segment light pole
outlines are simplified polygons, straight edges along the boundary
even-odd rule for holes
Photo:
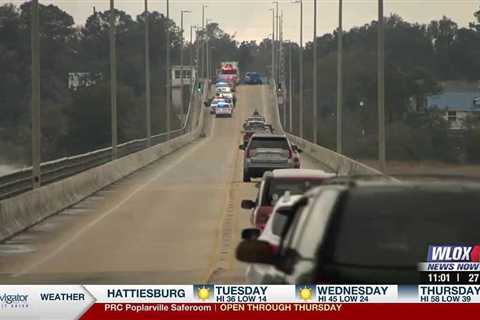
[[[147,144],[150,148],[151,144],[151,86],[150,63],[150,27],[149,25],[150,21],[150,17],[148,9],[148,0],[144,0],[145,6],[145,72],[146,94],[145,92],[146,98],[146,130]]]
[[[271,7],[270,11],[272,11],[272,72],[272,81],[276,80],[275,79],[275,9]],[[275,92],[276,95],[276,88],[274,88]]]
[[[300,67],[299,65],[298,84],[298,115],[298,135],[302,138],[304,137],[303,126],[303,0],[296,0],[292,3],[296,3],[300,4],[300,32],[299,55],[298,60]]]
[[[109,37],[110,49],[110,77],[111,99],[111,122],[112,154],[112,158],[115,159],[117,158],[118,129],[117,114],[117,76],[116,53],[116,46],[115,27],[116,21],[114,4],[114,0],[110,0],[110,13],[109,17],[110,29]]]
[[[168,141],[170,138],[171,124],[171,87],[170,56],[170,25],[169,4],[169,0],[166,0],[167,25],[166,30],[166,115],[167,119],[166,123],[167,139]]]
[[[209,23],[213,20],[209,19],[206,19],[206,26],[205,30],[206,34],[206,78],[209,79],[210,79],[210,71],[211,73],[210,66],[210,60],[209,54],[210,56],[209,44],[208,27]]]
[[[206,78],[206,66],[205,62],[206,56],[206,44],[202,42],[202,50],[200,51],[204,52],[201,54],[202,60],[202,68],[201,73],[204,78]],[[205,19],[205,9],[209,6],[204,4],[203,6],[202,4],[202,27],[203,33],[204,33],[202,38],[206,36]]]
[[[289,45],[289,54],[288,52],[289,58],[289,88],[288,92],[289,96],[289,132],[292,133],[293,129],[293,115],[292,111],[293,107],[292,108],[293,100],[293,81],[292,60],[292,43],[290,40]]]
[[[303,0],[298,0],[294,2],[300,4],[300,31],[299,54],[299,136],[304,139],[304,117],[303,113],[304,107],[304,99],[303,92],[304,94],[303,83],[303,77],[304,79],[303,72],[304,74],[303,65]]]
[[[338,49],[337,50],[337,138],[337,152],[341,154],[343,151],[343,24],[343,0],[339,0],[339,24],[337,32]]]
[[[314,0],[314,30],[313,34],[314,39],[313,44],[313,107],[313,143],[316,144],[318,143],[318,117],[317,85],[318,80],[317,69],[317,0]]]
[[[194,29],[197,30],[197,26],[195,25],[191,25],[190,28],[190,62],[190,66],[193,66],[193,62],[194,48],[193,35],[193,31]]]
[[[32,14],[31,37],[31,43],[32,65],[31,69],[32,85],[31,110],[32,126],[32,131],[31,135],[32,143],[32,178],[33,188],[38,188],[41,184],[41,174],[40,170],[41,156],[41,137],[40,114],[40,44],[39,21],[39,7],[38,0],[32,0]]]
[[[275,39],[277,43],[279,39],[279,2],[277,1],[275,1],[271,3],[276,5],[276,10],[274,26],[275,32]],[[278,84],[279,78],[279,57],[277,54],[277,50],[275,50],[275,73],[276,77],[275,79],[277,84]],[[275,45],[275,49],[277,49],[276,47]]]
[[[378,62],[377,68],[378,72],[377,79],[378,90],[377,94],[378,106],[378,125],[379,137],[378,141],[379,145],[378,147],[379,151],[379,161],[381,172],[385,171],[386,167],[386,153],[385,130],[385,99],[384,70],[384,12],[383,0],[378,0],[378,7],[378,51],[377,55],[378,59],[377,64]]]
[[[180,91],[182,111],[183,110],[184,106],[183,96],[184,88],[184,69],[183,65],[184,55],[184,15],[192,12],[188,10],[181,10],[181,35],[180,56],[180,66],[181,86],[181,87]]]

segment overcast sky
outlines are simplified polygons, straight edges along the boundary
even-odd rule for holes
[[[207,4],[206,14],[207,18],[219,23],[222,29],[231,34],[235,34],[236,40],[260,40],[272,33],[272,14],[269,10],[273,6],[272,1],[264,0],[170,0],[170,16],[180,25],[180,10],[191,10],[191,14],[185,15],[185,22],[186,38],[189,38],[190,25],[201,24],[201,4]],[[413,22],[427,23],[433,19],[438,19],[445,15],[453,19],[462,26],[466,26],[474,20],[472,13],[480,8],[480,0],[385,0],[385,14],[396,13],[408,21]],[[377,13],[377,0],[344,0],[344,28],[362,25],[376,19]],[[94,5],[97,10],[106,10],[109,5],[109,0],[39,0],[43,4],[53,3],[74,17],[76,24],[83,24],[88,16],[92,13]],[[284,14],[284,39],[299,41],[299,5],[290,0],[279,0],[280,8]],[[338,22],[338,0],[318,0],[318,34],[329,32],[335,29]],[[313,0],[304,0],[304,38],[306,42],[312,38],[313,30]],[[117,8],[124,10],[133,16],[142,13],[144,0],[116,0],[115,4]],[[149,0],[151,10],[166,12],[166,0]],[[12,2],[19,4],[23,2],[18,0],[10,1],[0,0],[0,4]]]

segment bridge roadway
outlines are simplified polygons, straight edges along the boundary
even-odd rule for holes
[[[256,192],[255,183],[242,183],[242,152],[238,148],[241,138],[241,124],[256,108],[271,120],[272,95],[269,86],[239,86],[237,92],[238,100],[233,119],[216,119],[209,116],[206,125],[207,136],[113,184],[74,206],[46,220],[5,242],[0,244],[0,283],[32,283],[147,284],[183,284],[213,282],[220,283],[242,283],[245,266],[235,260],[234,253],[241,229],[249,226],[249,212],[240,208],[240,200],[248,198],[254,199]],[[302,158],[305,168],[320,168],[319,164],[304,154]]]

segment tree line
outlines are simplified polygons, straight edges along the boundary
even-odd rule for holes
[[[109,11],[93,13],[82,27],[75,26],[73,17],[55,5],[40,5],[41,91],[42,161],[94,150],[111,145],[110,90]],[[4,151],[1,156],[18,163],[30,164],[30,151],[31,113],[30,109],[31,91],[31,51],[30,42],[31,2],[26,2],[19,6],[8,4],[0,6],[0,115],[0,148]],[[118,69],[117,82],[118,89],[119,143],[145,136],[145,13],[134,17],[115,9],[117,62]],[[166,29],[170,30],[170,41],[172,64],[179,63],[181,32],[174,22],[158,12],[150,12],[150,39],[152,106],[152,133],[157,134],[165,131],[166,61]],[[86,76],[89,84],[74,89],[69,87],[68,77],[73,74]],[[179,119],[172,113],[172,129],[180,126]]]
[[[480,70],[480,10],[473,14],[472,23],[467,27],[461,27],[447,16],[428,24],[410,23],[395,14],[385,19],[385,58],[387,138],[387,152],[389,159],[407,160],[480,161],[480,135],[476,127],[476,120],[472,119],[467,130],[460,135],[452,135],[447,122],[438,110],[412,111],[412,103],[421,98],[441,92],[440,82],[447,80],[477,81]],[[93,150],[110,145],[110,94],[109,11],[93,13],[81,27],[76,26],[72,17],[55,5],[40,5],[41,59],[42,159],[46,160]],[[0,6],[0,126],[0,148],[11,158],[28,164],[30,157],[30,63],[30,2],[17,6],[10,4]],[[360,159],[375,158],[377,154],[377,92],[376,65],[377,23],[374,21],[344,32],[344,148],[347,155]],[[134,17],[115,9],[118,73],[119,142],[145,137],[145,73],[144,45],[145,18],[144,13]],[[338,35],[335,31],[318,37],[318,70],[313,70],[313,42],[307,42],[304,48],[304,124],[306,138],[311,139],[313,134],[312,103],[312,84],[313,72],[318,72],[318,118],[314,120],[319,124],[318,141],[328,148],[335,149],[336,123],[336,85],[337,39]],[[150,12],[150,45],[152,88],[152,124],[153,134],[165,131],[166,58],[166,29],[170,30],[170,43],[172,64],[179,64],[181,41],[181,32],[174,22],[158,12]],[[209,23],[204,31],[198,31],[198,37],[208,36],[209,40],[211,65],[216,68],[223,60],[239,60],[242,72],[257,71],[267,75],[271,72],[271,40],[237,42],[234,36],[223,31],[217,23]],[[298,106],[299,45],[292,44],[294,106]],[[70,73],[86,73],[94,85],[86,86],[73,90],[67,86]],[[199,41],[195,41],[185,46],[185,61],[197,61]],[[294,107],[294,132],[298,133],[298,109]],[[173,114],[171,121],[173,128],[181,124]],[[284,43],[285,61],[288,61],[288,45]]]
[[[387,130],[387,154],[390,160],[435,160],[451,162],[466,161],[480,161],[480,134],[477,128],[480,120],[479,115],[468,120],[467,130],[454,134],[439,110],[423,110],[419,112],[412,110],[413,105],[428,96],[441,93],[441,81],[478,81],[480,77],[480,10],[473,14],[473,22],[467,27],[459,27],[457,23],[445,16],[428,24],[409,23],[396,14],[385,19],[385,95]],[[377,154],[377,21],[343,32],[344,100],[344,152],[351,157],[362,159],[375,158]],[[318,123],[318,141],[322,145],[335,150],[336,146],[337,31],[322,35],[317,39],[318,69],[313,69],[313,42],[308,42],[304,49],[304,129],[307,139],[313,139],[313,121]],[[243,68],[261,70],[266,73],[270,72],[271,58],[271,40],[265,39],[260,43],[244,42],[239,45],[239,55]],[[298,119],[299,76],[299,46],[294,44],[292,50],[294,86],[292,90],[294,99],[294,133],[299,133]],[[318,73],[318,118],[313,120],[313,71]],[[288,62],[288,45],[283,43],[285,55]],[[289,66],[285,62],[287,74]]]

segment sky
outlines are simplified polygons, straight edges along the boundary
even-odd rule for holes
[[[191,25],[202,25],[202,3],[208,6],[205,11],[206,17],[219,24],[224,31],[235,36],[236,40],[261,40],[271,36],[272,30],[272,12],[268,10],[273,7],[272,1],[266,0],[170,0],[170,16],[179,26],[181,10],[188,10],[193,13],[184,15],[184,29],[186,33],[185,38],[189,39]],[[480,9],[480,0],[384,0],[385,15],[396,13],[409,22],[427,23],[440,18],[445,15],[451,18],[461,26],[468,26],[468,23],[474,21],[473,12]],[[369,23],[377,18],[377,0],[344,0],[344,29]],[[98,12],[109,8],[109,0],[38,0],[43,4],[55,4],[74,17],[76,24],[81,25],[93,11],[93,6]],[[284,39],[298,42],[300,29],[300,6],[292,0],[279,0],[279,7],[284,15]],[[331,32],[338,26],[338,0],[318,0],[318,34]],[[313,35],[313,0],[304,0],[304,42],[310,41]],[[116,7],[127,12],[133,16],[140,14],[144,9],[144,0],[115,0]],[[149,8],[166,14],[166,0],[149,0]],[[0,4],[13,3],[20,4],[24,1],[14,0],[0,0]]]

